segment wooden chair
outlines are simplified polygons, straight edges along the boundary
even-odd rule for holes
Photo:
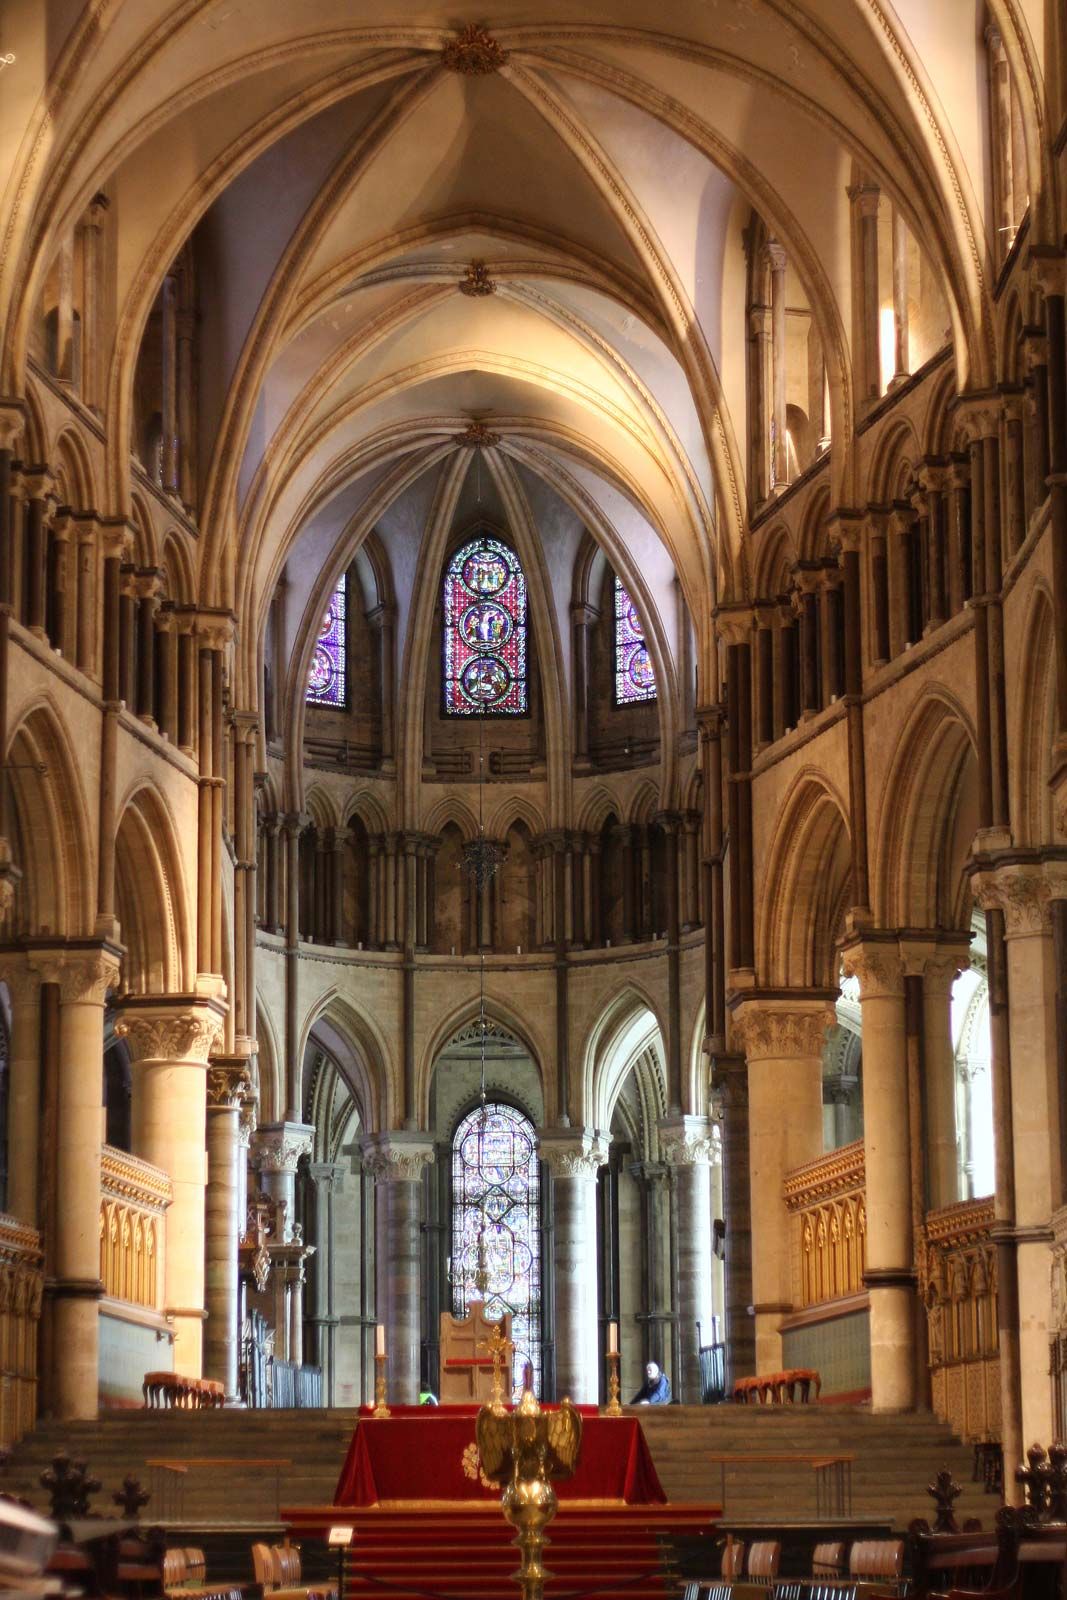
[[[727,1540],[723,1553],[721,1571],[721,1578],[726,1582],[733,1582],[740,1578],[744,1570],[745,1555],[746,1547],[744,1542],[727,1536]]]
[[[749,1549],[745,1572],[746,1577],[749,1581],[767,1587],[773,1586],[777,1579],[781,1553],[781,1541],[771,1540],[755,1541]]]
[[[827,1577],[840,1577],[845,1569],[846,1562],[845,1558],[846,1546],[844,1541],[833,1541],[815,1545],[812,1561],[812,1578]]]

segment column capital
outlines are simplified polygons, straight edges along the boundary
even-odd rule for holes
[[[671,1167],[718,1163],[719,1144],[713,1137],[712,1124],[709,1118],[687,1115],[661,1121],[658,1125],[659,1143],[662,1160]]]
[[[934,933],[929,935],[915,934],[902,934],[900,941],[900,952],[905,975],[922,977],[926,986],[950,989],[955,980],[970,964],[971,934],[961,932],[957,935]]]
[[[868,936],[848,942],[842,949],[842,962],[846,975],[855,977],[859,982],[861,999],[902,997],[904,970],[897,937],[894,933],[887,938],[879,939]]]
[[[1051,929],[1051,901],[1067,898],[1067,860],[1010,863],[973,874],[971,880],[975,900],[985,910],[1000,910],[1005,915],[1005,938],[1030,936],[1049,933]]]
[[[717,633],[726,646],[750,644],[753,628],[753,608],[748,602],[734,602],[721,604],[713,609],[712,614]]]
[[[241,1100],[239,1107],[238,1134],[238,1142],[246,1151],[250,1149],[251,1139],[255,1129],[258,1110],[257,1098],[253,1093]]]
[[[228,1111],[238,1109],[251,1092],[252,1086],[248,1057],[243,1055],[213,1055],[208,1063],[207,1084],[207,1100],[208,1110]]]
[[[768,239],[763,248],[763,256],[772,272],[784,272],[788,265],[788,256],[786,250],[777,240]]]
[[[33,947],[27,953],[30,964],[39,975],[42,982],[59,984],[61,1001],[65,1003],[83,1003],[103,1005],[108,992],[114,989],[119,981],[122,952],[121,947],[106,943],[98,945],[81,945],[69,944],[47,948]]]
[[[23,400],[13,397],[0,398],[0,449],[13,450],[24,430],[26,417],[26,406]]]
[[[6,983],[12,1003],[27,1002],[34,1000],[37,996],[43,979],[40,969],[34,966],[25,952],[5,952],[0,954],[0,982]]]
[[[314,1127],[300,1123],[280,1122],[259,1127],[254,1136],[253,1164],[259,1172],[294,1173],[302,1156],[310,1155],[313,1143]]]
[[[1067,291],[1067,260],[1062,250],[1052,247],[1035,245],[1030,248],[1028,264],[1033,285],[1044,297],[1055,296],[1063,297]]]
[[[328,1162],[310,1162],[308,1172],[317,1190],[338,1193],[342,1192],[346,1169],[343,1164]]]
[[[825,994],[798,994],[794,996],[771,996],[758,994],[747,994],[735,1004],[731,1013],[734,1036],[743,1049],[747,1061],[812,1057],[821,1055],[827,1031],[835,1019],[834,1000]]]
[[[861,510],[845,507],[839,507],[829,513],[827,520],[828,534],[831,544],[836,544],[842,552],[860,551],[863,543],[865,516]]]
[[[953,409],[953,419],[968,444],[984,439],[997,436],[999,413],[1001,402],[1000,396],[990,391],[960,396]]]
[[[608,1159],[610,1136],[592,1128],[579,1126],[538,1129],[538,1154],[548,1167],[554,1178],[576,1178],[595,1179],[598,1170]]]
[[[868,180],[864,179],[847,189],[848,198],[853,201],[861,217],[876,218],[878,213],[878,209],[881,192],[878,185]]]
[[[187,995],[163,997],[149,995],[124,998],[116,1026],[116,1033],[125,1038],[135,1063],[182,1062],[197,1066],[206,1066],[210,1055],[222,1036],[226,1005],[220,1001]]]
[[[232,613],[224,608],[198,608],[195,613],[194,630],[200,640],[202,649],[223,650],[233,641],[235,630],[235,620]]]
[[[435,1157],[434,1144],[426,1133],[403,1130],[393,1130],[365,1136],[360,1142],[363,1168],[379,1182],[419,1182],[423,1171],[433,1163]]]

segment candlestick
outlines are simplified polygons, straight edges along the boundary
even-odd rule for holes
[[[386,1353],[385,1340],[385,1330],[384,1325],[380,1323],[376,1325],[376,1337],[375,1352],[376,1358],[384,1357]]]
[[[620,1400],[619,1354],[617,1350],[608,1350],[607,1356],[608,1366],[608,1403],[605,1409],[605,1415],[615,1417],[623,1415]]]
[[[391,1414],[386,1402],[386,1356],[383,1350],[375,1356],[376,1375],[375,1388],[375,1405],[372,1415],[377,1418],[388,1418]]]

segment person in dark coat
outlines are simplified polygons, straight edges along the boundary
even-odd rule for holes
[[[657,1363],[649,1362],[646,1367],[646,1381],[633,1399],[632,1404],[647,1404],[656,1405],[671,1403],[671,1387],[667,1375],[661,1371]]]

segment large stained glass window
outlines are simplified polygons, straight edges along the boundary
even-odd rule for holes
[[[489,1281],[484,1295],[486,1314],[494,1319],[510,1312],[514,1348],[513,1385],[515,1399],[520,1395],[523,1366],[528,1359],[533,1364],[535,1392],[540,1392],[541,1361],[540,1204],[539,1167],[533,1123],[514,1107],[501,1103],[489,1103],[484,1110],[479,1106],[458,1123],[452,1144],[452,1274],[453,1314],[462,1318],[479,1295],[474,1283],[479,1264],[479,1239],[484,1230],[484,1258]]]
[[[346,577],[342,578],[331,597],[321,622],[309,672],[306,700],[309,705],[344,708],[347,702],[347,588]]]
[[[654,700],[656,696],[655,672],[645,639],[644,630],[637,610],[628,592],[616,576],[614,583],[615,615],[615,703],[621,705]]]
[[[444,707],[446,715],[522,715],[528,710],[526,643],[527,609],[525,577],[512,549],[486,534],[462,546],[448,565],[444,583]]]

